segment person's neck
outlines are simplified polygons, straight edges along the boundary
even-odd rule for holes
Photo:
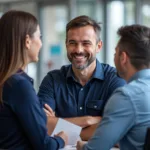
[[[20,69],[23,71],[25,71],[27,68],[28,64],[25,64],[25,65],[19,68]]]
[[[127,82],[131,79],[132,75],[133,77],[135,73],[139,71],[133,67],[129,67],[131,68],[128,68],[126,74],[124,78]]]
[[[73,67],[73,71],[75,75],[76,80],[83,86],[89,81],[92,76],[94,71],[96,67],[96,61],[92,62],[89,66],[82,70],[78,69],[77,69]]]
[[[149,67],[143,66],[139,69],[135,69],[137,68],[133,67],[127,70],[131,70],[129,71],[128,72],[126,76],[126,80],[124,77],[124,79],[128,82],[132,77],[133,76],[138,72],[145,69],[150,69],[150,65]]]
[[[25,71],[26,67],[27,66],[24,66],[20,68],[20,70]]]

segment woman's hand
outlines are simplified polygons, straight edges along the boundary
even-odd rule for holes
[[[59,136],[60,137],[64,140],[65,144],[65,147],[68,143],[68,135],[63,131],[60,132],[54,136]]]

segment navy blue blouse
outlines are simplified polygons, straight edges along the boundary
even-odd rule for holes
[[[63,147],[64,145],[64,140],[59,137],[52,137],[48,136],[47,132],[46,123],[47,119],[45,114],[41,106],[38,98],[32,84],[33,80],[23,72],[19,72],[9,78],[4,85],[3,90],[3,103],[0,107],[0,149],[31,150],[29,149],[42,150],[56,150]]]

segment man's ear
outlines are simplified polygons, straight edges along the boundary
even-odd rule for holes
[[[25,41],[25,45],[26,49],[28,49],[29,50],[31,46],[31,40],[29,35],[27,33]]]
[[[96,51],[97,53],[100,52],[101,49],[103,44],[101,40],[100,40],[97,45]]]
[[[126,52],[122,52],[120,56],[120,61],[122,64],[123,65],[124,65],[128,62],[129,58]]]

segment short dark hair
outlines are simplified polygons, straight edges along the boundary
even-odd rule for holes
[[[93,27],[95,32],[97,36],[97,43],[100,39],[100,32],[101,30],[100,23],[98,23],[94,20],[88,16],[84,15],[80,16],[79,16],[73,19],[69,22],[68,23],[66,26],[66,40],[67,38],[67,34],[70,29],[82,27],[89,25]]]
[[[118,29],[118,35],[121,37],[119,42],[118,45],[120,52],[123,51],[125,51],[129,57],[132,65],[138,70],[144,68],[149,68],[150,66],[150,28],[142,25],[134,24],[136,25],[131,25],[122,27]]]

